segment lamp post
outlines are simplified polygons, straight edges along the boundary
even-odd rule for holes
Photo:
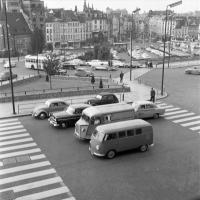
[[[131,24],[130,39],[130,82],[132,79],[132,41],[133,37],[132,39],[133,25],[133,14],[134,14],[140,11],[140,8],[136,8],[133,12],[132,10],[131,17]]]
[[[162,74],[161,89],[161,95],[163,95],[164,81],[164,73],[165,57],[166,41],[166,37],[167,25],[168,9],[169,6],[171,8],[179,5],[182,4],[182,0],[180,1],[178,1],[174,3],[167,5],[166,9],[165,18],[165,23],[164,38],[164,42],[163,57],[163,61]]]
[[[9,39],[8,28],[7,13],[6,5],[4,5],[5,11],[6,27],[7,38],[8,54],[9,64],[10,80],[11,90],[12,104],[13,110],[13,114],[16,114],[15,109],[14,94],[13,84],[12,75],[11,61],[10,54],[10,48]]]

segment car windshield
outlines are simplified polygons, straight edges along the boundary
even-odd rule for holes
[[[90,119],[87,115],[83,114],[82,114],[81,118],[87,122],[89,123]]]
[[[66,112],[70,114],[74,114],[75,113],[75,109],[71,106],[69,106],[66,110]]]
[[[100,95],[96,95],[96,98],[100,100],[102,99],[102,96]]]
[[[102,140],[103,142],[104,134],[101,132],[99,132],[95,130],[93,134],[93,137],[97,140],[101,142]]]

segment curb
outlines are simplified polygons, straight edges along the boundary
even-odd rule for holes
[[[15,114],[14,116],[14,114],[10,116],[0,117],[0,120],[6,119],[15,118],[22,117],[31,116],[31,113],[26,113],[28,114]]]

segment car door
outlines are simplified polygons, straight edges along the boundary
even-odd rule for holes
[[[102,97],[100,105],[101,103],[103,105],[104,104],[108,104],[108,99],[106,95],[102,96]]]
[[[151,104],[146,104],[145,109],[145,117],[150,118],[151,116],[152,118],[155,112],[155,109],[153,105]]]
[[[138,106],[137,114],[138,118],[143,119],[141,118],[145,118],[145,104],[142,104]]]
[[[60,111],[64,110],[67,106],[68,105],[64,102],[58,102],[58,110]]]
[[[52,103],[51,103],[49,107],[49,112],[54,112],[59,111],[58,108],[58,103],[56,102]]]

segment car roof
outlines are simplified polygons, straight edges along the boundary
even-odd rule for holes
[[[61,99],[49,99],[45,102],[53,103],[58,102],[65,102],[65,103],[67,102]]]
[[[117,122],[101,125],[97,126],[97,128],[96,128],[98,131],[106,133],[107,132],[119,132],[121,130],[127,129],[131,128],[130,129],[134,126],[134,128],[140,128],[142,125],[142,127],[153,126],[150,123],[141,119],[132,119],[134,120],[129,120]]]
[[[83,103],[78,103],[80,104],[76,103],[78,104],[70,104],[71,107],[76,108],[86,108],[91,106],[91,105]]]

